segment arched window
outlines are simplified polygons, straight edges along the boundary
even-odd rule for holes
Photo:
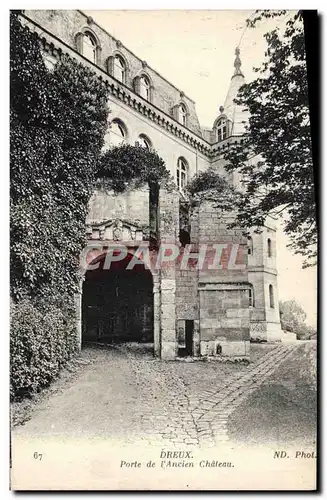
[[[111,146],[118,146],[124,143],[126,139],[127,135],[126,128],[124,124],[119,120],[113,120],[111,123],[109,131],[109,142]]]
[[[85,32],[83,36],[83,47],[82,52],[84,56],[84,57],[88,58],[91,62],[96,63],[97,48],[97,44],[95,39],[93,35],[89,32]]]
[[[141,76],[139,84],[139,92],[142,97],[147,100],[150,100],[150,89],[151,87],[149,79],[147,77],[143,75],[144,76]]]
[[[121,82],[124,83],[126,82],[126,66],[125,62],[121,56],[117,55],[114,58],[114,77]]]
[[[187,110],[184,104],[180,104],[178,110],[178,121],[185,126],[187,125]]]
[[[267,240],[267,249],[268,257],[272,257],[272,245],[271,240],[269,237]]]
[[[248,236],[248,255],[253,255],[253,240],[251,236]]]
[[[185,187],[187,183],[188,177],[188,165],[185,159],[183,158],[179,158],[177,164],[177,173],[176,171],[177,177],[177,182],[178,188],[182,191]]]
[[[269,299],[270,307],[273,308],[275,307],[274,302],[274,292],[273,287],[270,283],[269,288]]]
[[[249,292],[249,307],[254,307],[255,305],[254,294],[254,290],[252,285],[251,285],[248,292]]]
[[[222,118],[218,121],[217,126],[217,140],[220,141],[221,141],[227,138],[227,120],[224,118]]]
[[[137,142],[140,146],[145,148],[149,150],[150,150],[152,146],[151,142],[149,138],[143,134],[141,134],[138,138]]]

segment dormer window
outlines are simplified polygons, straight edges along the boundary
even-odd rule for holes
[[[83,38],[83,56],[90,60],[92,63],[96,64],[97,60],[97,44],[95,39],[91,33],[87,32],[85,32]]]
[[[149,101],[150,99],[150,89],[151,87],[149,79],[145,76],[141,76],[140,78],[139,85],[139,92],[141,96],[145,99]]]
[[[117,55],[114,58],[114,77],[121,82],[124,83],[126,82],[126,66],[125,62],[121,56]]]
[[[184,104],[180,104],[178,110],[178,120],[182,125],[186,126],[187,124],[187,112],[186,108]]]
[[[219,120],[217,124],[217,138],[218,142],[219,142],[227,138],[227,120],[224,118],[223,118]]]
[[[82,27],[80,31],[75,34],[75,43],[77,51],[94,64],[99,64],[100,61],[101,47],[99,40],[94,32],[88,27]]]

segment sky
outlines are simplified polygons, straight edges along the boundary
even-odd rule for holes
[[[84,10],[86,14],[92,16],[94,20],[150,66],[181,90],[196,103],[196,108],[201,126],[212,126],[220,107],[224,102],[234,68],[235,48],[240,46],[243,73],[247,82],[257,77],[252,68],[260,66],[264,58],[266,43],[263,34],[277,27],[283,31],[284,24],[293,12],[288,12],[285,17],[262,21],[255,29],[246,29],[246,19],[252,15],[255,11],[231,10],[118,10],[96,11]],[[279,230],[277,238],[278,252],[277,256],[279,300],[297,300],[306,312],[308,324],[314,325],[316,321],[316,267],[312,268],[302,269],[302,257],[291,253],[286,247],[289,241],[286,235]]]

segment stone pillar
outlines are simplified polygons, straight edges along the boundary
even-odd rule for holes
[[[173,360],[177,357],[178,351],[176,320],[176,276],[175,261],[166,266],[162,265],[160,270],[161,282],[160,327],[161,325],[160,334],[161,339],[160,344],[160,355],[162,359],[169,360]],[[178,244],[179,226],[179,194],[176,192],[169,192],[163,189],[160,192],[160,244],[167,243]]]
[[[175,296],[176,288],[176,283],[174,278],[162,278],[161,283],[161,358],[167,360],[174,360],[177,355],[177,347],[178,349],[176,330]]]
[[[193,343],[193,356],[197,357],[200,356],[200,321],[195,319],[194,324]]]
[[[82,295],[84,276],[83,276],[80,281],[79,288],[79,292],[75,294],[76,326],[76,338],[77,350],[81,352],[82,342]]]
[[[160,342],[161,317],[160,305],[160,289],[159,274],[153,274],[153,306],[154,310],[153,313],[153,317],[154,325],[153,323],[154,333],[154,355],[158,357],[160,356],[161,349]]]

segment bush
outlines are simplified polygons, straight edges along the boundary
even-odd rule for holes
[[[11,397],[14,398],[31,395],[52,382],[58,375],[60,370],[67,362],[77,349],[74,318],[64,313],[62,309],[49,305],[46,312],[28,300],[24,300],[19,303],[12,305],[11,314],[10,359],[11,382],[10,391]]]

